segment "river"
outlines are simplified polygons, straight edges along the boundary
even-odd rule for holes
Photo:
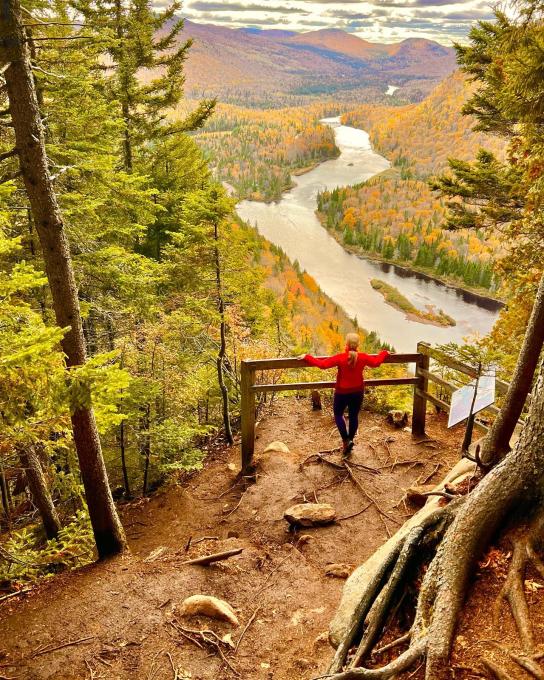
[[[311,171],[295,178],[296,186],[284,194],[280,201],[268,204],[247,200],[239,203],[237,209],[241,218],[255,226],[262,235],[283,250],[292,261],[296,260],[316,281],[324,292],[340,306],[366,330],[376,332],[382,340],[394,346],[398,352],[415,352],[417,342],[423,340],[433,343],[461,341],[468,336],[484,335],[489,332],[497,316],[499,304],[444,285],[429,278],[394,266],[366,259],[348,252],[332,237],[320,223],[315,214],[318,192],[363,181],[388,168],[390,163],[372,150],[367,132],[342,125],[337,117],[323,120],[334,128],[337,145],[341,152],[337,159],[324,162]],[[381,278],[397,288],[417,307],[423,309],[429,304],[441,309],[456,320],[456,327],[440,327],[408,320],[404,313],[386,304],[381,294],[370,286],[371,278]]]

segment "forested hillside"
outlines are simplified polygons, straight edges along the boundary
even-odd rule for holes
[[[84,494],[93,493],[92,481],[80,479],[78,468],[87,452],[74,446],[74,413],[93,411],[103,448],[94,454],[104,459],[117,496],[145,495],[170,472],[200,467],[205,441],[223,427],[230,438],[230,423],[239,419],[239,363],[244,357],[308,351],[324,353],[337,351],[354,323],[320,291],[314,280],[235,218],[231,201],[213,179],[195,141],[185,133],[206,123],[214,107],[207,100],[186,116],[166,121],[166,113],[178,104],[182,93],[182,64],[188,45],[175,48],[182,24],[171,24],[171,10],[156,18],[149,8],[125,9],[121,16],[101,6],[80,6],[92,39],[76,40],[78,28],[68,24],[67,5],[59,3],[55,22],[37,23],[32,38],[41,46],[32,56],[37,100],[44,117],[43,136],[51,170],[50,187],[62,213],[71,254],[70,262],[78,294],[82,337],[87,347],[88,361],[74,360],[67,373],[63,358],[71,353],[65,339],[72,335],[66,299],[55,299],[58,271],[43,259],[44,235],[36,226],[36,213],[27,198],[13,147],[15,142],[11,127],[2,127],[3,177],[1,196],[0,398],[3,405],[0,415],[1,485],[4,522],[25,524],[27,505],[21,470],[32,465],[46,491],[41,508],[49,519],[48,537],[56,538],[43,555],[33,553],[34,573],[58,561],[79,564],[93,557]],[[294,166],[335,151],[327,130],[309,122],[308,114],[301,112],[282,141],[285,155],[300,133],[299,150],[290,157]],[[8,547],[15,554],[31,553],[40,540],[35,527],[13,536]],[[262,118],[262,137],[256,139],[268,150],[278,146]],[[234,126],[232,117],[221,111],[212,129]],[[164,76],[140,78],[142,69],[155,73],[158,61],[167,65]],[[151,43],[154,30],[170,22],[171,27],[158,44]],[[111,64],[102,69],[104,44]],[[371,335],[368,348],[375,348],[379,341]],[[38,473],[42,464],[47,472],[45,481]],[[10,578],[17,576],[8,562]],[[121,31],[122,40],[110,38]]]
[[[209,24],[187,22],[181,38],[195,41],[186,65],[187,93],[192,97],[219,97],[222,101],[244,106],[252,105],[273,108],[305,104],[334,95],[335,101],[350,101],[385,102],[388,80],[403,86],[399,94],[404,102],[419,101],[445,76],[455,69],[455,57],[453,49],[427,40],[408,40],[393,44],[373,44],[341,30],[321,30],[298,34],[273,30],[240,30]]]
[[[255,110],[219,104],[214,115],[197,137],[198,144],[204,150],[214,177],[230,186],[237,198],[268,201],[279,199],[282,193],[292,186],[291,175],[307,170],[321,162],[339,155],[331,127],[318,123],[319,119],[336,112],[337,108],[330,104],[316,105],[304,107],[268,110]]]
[[[430,177],[447,170],[449,157],[453,154],[461,160],[471,159],[482,145],[503,158],[505,146],[501,139],[472,130],[476,121],[469,116],[462,116],[461,109],[472,91],[464,75],[458,72],[444,80],[422,103],[401,107],[362,106],[343,115],[342,122],[368,130],[373,147],[392,161],[394,169],[362,185],[321,193],[318,200],[319,213],[324,224],[347,246],[374,256],[416,268],[451,282],[496,293],[501,282],[493,271],[493,258],[500,254],[501,244],[495,233],[482,231],[449,233],[444,231],[446,202],[432,193],[428,183]]]
[[[454,50],[419,37],[381,46],[336,29],[302,32],[241,28],[244,12],[290,12],[286,5],[191,1],[204,17],[220,11],[233,28],[183,23],[181,3],[144,0],[5,0],[0,13],[0,625],[0,680],[322,680],[544,679],[544,157],[543,0],[520,0],[475,26],[455,50],[459,70],[419,101],[452,67]],[[451,28],[456,16],[484,16],[423,8],[424,0],[402,7],[416,36],[429,22]],[[398,36],[398,1],[373,7],[381,29]],[[293,9],[304,17],[322,12],[339,26],[350,12],[333,1],[324,9]],[[410,105],[378,107],[393,76]],[[320,118],[344,113],[343,123],[368,129],[373,146],[392,161],[378,157],[362,131],[320,124]],[[296,174],[333,157],[277,202]]]
[[[468,160],[474,157],[476,151],[482,147],[503,156],[505,147],[503,139],[474,130],[475,121],[472,117],[462,115],[462,109],[474,88],[461,71],[456,71],[438,85],[427,98],[417,104],[398,107],[389,107],[364,105],[344,114],[342,120],[346,124],[362,128],[369,132],[373,146],[391,160],[394,166],[400,169],[402,178],[423,178],[443,172],[447,167],[448,158],[453,157]]]

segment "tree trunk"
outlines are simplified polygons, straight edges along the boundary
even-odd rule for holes
[[[475,561],[486,547],[496,531],[502,525],[513,509],[531,505],[531,501],[539,496],[544,478],[544,361],[542,364],[532,395],[530,410],[519,440],[511,453],[485,477],[469,496],[466,503],[448,530],[437,554],[438,568],[436,581],[439,585],[434,603],[432,620],[429,630],[429,641],[426,680],[441,680],[448,677],[447,663],[457,621],[457,617]]]
[[[215,260],[217,301],[220,320],[220,347],[216,361],[217,366],[218,382],[222,396],[222,407],[224,428],[227,441],[231,446],[234,442],[230,420],[228,391],[224,380],[223,363],[225,358],[226,348],[226,326],[224,304],[222,293],[221,268],[218,240],[219,240],[218,226],[217,221],[214,224],[214,232],[215,246],[214,250]]]
[[[383,614],[379,606],[371,608],[390,586],[400,559],[394,555],[395,567],[382,560],[380,569],[391,574],[382,586],[382,573],[372,593],[374,600],[362,601],[361,617],[355,612],[351,629],[339,647],[331,668],[330,680],[387,680],[398,676],[399,670],[406,670],[422,656],[426,656],[425,680],[449,680],[451,676],[449,658],[459,615],[475,564],[497,532],[511,519],[523,520],[532,514],[532,528],[527,538],[523,557],[531,559],[535,549],[542,546],[544,526],[542,515],[544,508],[544,363],[543,360],[533,391],[528,416],[519,439],[511,452],[481,480],[473,491],[443,509],[452,512],[453,518],[423,578],[414,621],[409,633],[410,647],[395,660],[379,668],[354,668],[338,672],[355,640],[353,632],[367,623],[367,630],[377,623],[373,611]],[[531,654],[530,620],[527,615],[523,621],[524,602],[513,604],[514,597],[507,593],[526,653]],[[514,563],[511,567],[517,578],[517,601],[524,592],[523,583],[524,565]],[[370,656],[370,649],[365,647],[366,657]],[[393,552],[389,551],[385,558],[390,559]]]
[[[123,141],[123,160],[124,168],[127,173],[132,173],[133,167],[131,129],[130,131],[131,121],[129,99],[129,83],[127,82],[128,76],[126,72],[127,66],[121,63],[122,57],[120,57],[118,67],[118,74],[120,81],[121,99],[122,103],[121,105],[122,117],[124,122]],[[124,37],[123,24],[123,9],[121,0],[116,0],[115,5],[115,10],[116,34],[118,42],[118,48],[122,54],[123,50],[122,43]]]
[[[516,366],[505,400],[504,405],[493,424],[491,429],[484,443],[481,459],[484,465],[488,465],[501,458],[510,450],[509,443],[526,401],[527,396],[531,388],[532,382],[544,341],[544,274],[541,279]]]
[[[11,525],[11,505],[8,484],[3,466],[0,460],[0,489],[1,493],[2,503],[7,525],[9,528]]]
[[[1,33],[0,56],[2,63],[9,63],[5,76],[20,165],[42,251],[57,323],[61,328],[69,328],[62,342],[68,368],[85,364],[86,354],[77,291],[66,234],[48,168],[43,131],[22,23],[20,0],[11,0],[5,3],[0,28]],[[107,478],[96,422],[91,408],[78,408],[71,416],[74,440],[98,553],[101,558],[117,553],[125,549],[126,541],[113,501]]]
[[[126,462],[126,450],[125,427],[125,422],[124,420],[120,422],[119,431],[119,442],[121,458],[122,469],[124,484],[124,494],[126,499],[131,498],[130,486],[127,467]]]
[[[142,490],[142,494],[145,496],[147,492],[150,460],[151,452],[151,445],[149,427],[150,429],[150,405],[148,402],[144,407],[144,414],[140,420],[140,433],[143,438],[142,438],[140,446],[140,452],[144,459],[144,472]]]
[[[56,538],[61,528],[61,524],[48,488],[46,480],[35,446],[30,445],[26,448],[22,448],[18,450],[21,465],[24,469],[29,489],[34,503],[40,513],[47,538],[52,539]]]

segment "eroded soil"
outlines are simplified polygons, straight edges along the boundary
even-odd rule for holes
[[[337,446],[337,436],[329,408],[312,412],[309,400],[284,399],[276,402],[257,429],[257,481],[245,490],[236,480],[240,448],[221,449],[210,456],[204,470],[150,498],[127,505],[122,512],[132,554],[44,581],[28,595],[7,602],[0,610],[0,677],[40,680],[189,678],[199,680],[230,678],[289,680],[313,678],[326,670],[332,651],[327,639],[328,624],[336,608],[344,581],[324,574],[328,564],[340,562],[356,566],[365,560],[414,510],[402,502],[406,487],[419,482],[438,481],[457,460],[462,430],[448,431],[439,416],[428,417],[428,435],[431,441],[417,443],[407,431],[393,429],[382,416],[365,412],[353,461],[376,469],[353,468],[364,492],[340,471],[308,456]],[[185,598],[194,594],[213,595],[228,601],[236,611],[241,625],[235,628],[212,619],[181,617],[178,609]],[[291,504],[317,500],[334,505],[339,521],[329,526],[289,532],[283,513]],[[228,665],[215,650],[199,646],[183,635],[180,627],[193,630],[212,629],[220,637],[230,632],[237,652],[223,646]],[[182,564],[189,558],[238,547],[244,548],[239,556],[205,567]],[[291,453],[261,453],[274,440],[284,441]]]

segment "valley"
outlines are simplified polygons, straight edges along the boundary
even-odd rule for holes
[[[296,187],[285,194],[279,202],[269,204],[253,201],[241,201],[237,207],[238,214],[251,225],[256,225],[259,232],[276,245],[313,276],[323,290],[345,310],[350,318],[356,318],[360,326],[377,334],[380,338],[400,351],[411,352],[423,336],[441,344],[472,334],[486,335],[496,319],[500,304],[482,299],[413,272],[357,256],[343,248],[322,226],[315,213],[318,193],[329,190],[338,185],[358,184],[389,168],[389,162],[372,150],[368,136],[365,132],[339,124],[339,119],[326,119],[335,131],[337,145],[342,152],[339,158],[323,163],[310,172],[296,178]],[[404,313],[387,304],[382,295],[372,288],[370,281],[375,278],[385,279],[387,283],[396,287],[424,312],[429,303],[457,321],[455,327],[426,326],[423,331],[419,321],[406,319]]]
[[[515,0],[502,12],[474,0],[367,0],[185,0],[6,0],[0,23],[0,680],[346,680],[374,678],[408,680],[527,680],[544,678],[544,362],[544,148],[542,143],[544,11],[542,0]]]

